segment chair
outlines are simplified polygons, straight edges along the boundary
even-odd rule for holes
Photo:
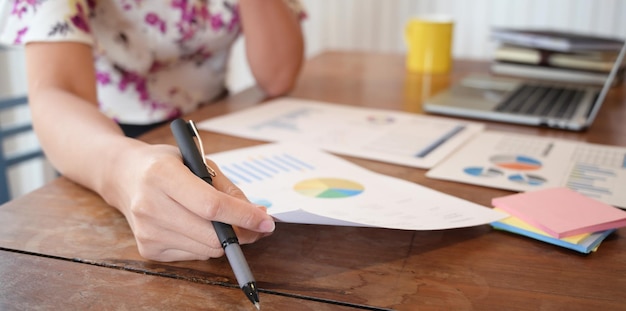
[[[6,127],[0,127],[0,204],[7,202],[11,199],[11,191],[8,176],[8,169],[11,167],[39,157],[45,158],[44,154],[39,147],[29,149],[29,150],[9,154],[8,155],[4,149],[4,143],[6,139],[24,133],[32,132],[32,126],[30,122],[26,123],[22,122],[21,124],[14,125]],[[22,106],[28,106],[28,100],[26,96],[0,99],[0,112]]]

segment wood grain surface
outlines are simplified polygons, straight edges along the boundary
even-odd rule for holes
[[[511,234],[492,230],[488,225],[443,231],[415,231],[291,224],[279,223],[274,235],[242,247],[262,291],[263,311],[267,305],[302,301],[302,308],[284,310],[320,310],[340,308],[414,310],[622,310],[626,308],[626,229],[620,229],[606,240],[596,253],[587,255]],[[104,280],[131,278],[133,282],[162,282],[158,276],[175,279],[182,284],[189,283],[194,293],[201,287],[208,290],[231,291],[228,286],[236,283],[225,258],[202,261],[163,263],[149,261],[139,257],[132,234],[123,216],[93,193],[62,177],[39,189],[0,207],[0,247],[9,253],[0,255],[0,271],[12,270],[20,262],[34,271],[45,270],[58,259],[43,259],[28,257],[38,253],[63,259],[63,271],[98,269],[112,273]],[[291,96],[358,106],[386,108],[421,113],[421,101],[426,95],[446,87],[467,73],[488,71],[488,63],[456,61],[453,74],[427,77],[406,73],[403,55],[350,52],[327,52],[307,62],[302,76]],[[626,106],[623,85],[612,90],[594,125],[587,131],[581,133],[487,122],[488,129],[598,143],[626,146]],[[344,156],[342,157],[371,170],[414,182],[488,207],[492,198],[513,192],[426,178],[424,170]],[[259,104],[265,99],[257,89],[252,89],[206,106],[185,117],[197,121]],[[201,131],[205,152],[209,153],[256,145],[262,142]],[[175,144],[168,127],[162,127],[141,137],[150,143]],[[225,300],[225,306],[245,304],[239,292]],[[8,292],[28,291],[28,286],[17,280]],[[41,291],[67,291],[63,286],[50,285]],[[0,306],[12,301],[10,296],[2,294],[0,298]],[[119,293],[120,303],[131,303],[130,296]],[[14,296],[19,303],[27,303],[28,294]],[[171,291],[180,293],[186,285],[178,285]],[[31,255],[10,254],[11,250],[24,251]],[[70,280],[88,285],[89,279]],[[428,78],[429,88],[422,87]],[[147,292],[157,287],[147,286]]]

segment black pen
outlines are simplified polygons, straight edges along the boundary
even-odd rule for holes
[[[211,221],[240,287],[248,298],[255,306],[260,311],[260,305],[258,291],[256,286],[256,282],[252,274],[245,258],[241,250],[238,239],[231,225],[215,221]],[[212,177],[215,177],[215,171],[206,164],[202,143],[199,135],[194,123],[190,120],[188,123],[181,119],[175,119],[170,125],[171,130],[175,138],[181,153],[185,165],[197,176],[212,186]]]

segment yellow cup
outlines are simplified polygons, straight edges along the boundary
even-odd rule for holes
[[[441,73],[448,73],[452,66],[452,46],[453,22],[451,18],[445,16],[434,15],[430,16],[423,16],[412,18],[406,23],[405,30],[405,40],[408,47],[406,64],[409,71],[420,73],[436,74]]]

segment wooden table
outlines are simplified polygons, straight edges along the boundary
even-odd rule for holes
[[[350,309],[445,310],[626,310],[626,229],[620,229],[603,243],[598,252],[586,255],[523,237],[492,230],[489,225],[442,231],[415,231],[291,224],[280,223],[273,235],[243,248],[260,287],[263,310],[346,310]],[[0,309],[61,308],[68,309],[204,309],[249,310],[253,308],[240,291],[225,258],[202,261],[163,263],[145,260],[138,254],[132,234],[123,216],[93,193],[61,177],[32,193],[0,206]],[[403,55],[344,52],[327,52],[307,61],[301,80],[290,96],[367,107],[377,107],[421,113],[421,99],[427,93],[442,89],[469,72],[487,72],[488,63],[457,61],[452,75],[431,76],[431,88],[425,91],[421,86],[425,77],[405,72]],[[612,90],[594,125],[584,133],[493,123],[487,123],[488,129],[626,146],[626,85]],[[512,192],[426,178],[423,170],[349,157],[343,157],[371,170],[401,178],[487,206],[491,198]],[[253,106],[264,100],[259,90],[251,89],[214,104],[208,105],[188,116],[196,121]],[[207,153],[255,145],[261,142],[201,131]],[[167,126],[143,136],[147,142],[175,144]]]

